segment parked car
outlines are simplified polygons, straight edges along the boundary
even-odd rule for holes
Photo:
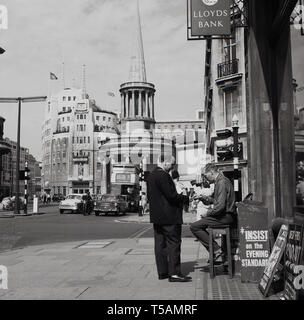
[[[125,196],[118,195],[104,194],[106,195],[99,196],[94,202],[94,211],[96,216],[98,216],[101,214],[106,215],[109,213],[113,213],[118,216],[118,215],[122,214],[123,216],[128,210],[128,203],[124,197]]]
[[[58,202],[63,200],[66,198],[61,194],[54,194],[52,198],[53,203],[54,202]]]
[[[60,201],[59,208],[60,214],[63,214],[65,210],[66,211],[69,211],[75,213],[83,213],[86,196],[85,194],[69,194],[65,199],[65,200]]]
[[[11,198],[12,197],[6,197],[4,198],[3,198],[1,202],[2,206],[2,207],[4,210],[8,210],[12,209],[13,204]]]

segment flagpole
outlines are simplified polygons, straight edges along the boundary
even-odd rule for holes
[[[48,95],[48,99],[50,99],[51,91],[50,87],[51,85],[50,80],[51,82],[50,77],[50,72],[48,75],[48,92],[47,90]]]

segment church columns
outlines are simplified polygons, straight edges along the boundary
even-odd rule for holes
[[[132,111],[131,116],[134,117],[135,117],[135,91],[132,91]]]
[[[148,117],[148,93],[146,90],[145,95],[145,102],[144,113],[144,117]]]
[[[154,95],[152,92],[152,117],[154,120]]]

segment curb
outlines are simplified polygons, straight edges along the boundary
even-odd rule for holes
[[[16,216],[13,214],[0,214],[0,218],[13,218]]]

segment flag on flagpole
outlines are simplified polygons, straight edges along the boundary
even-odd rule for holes
[[[115,94],[112,92],[108,92],[108,95],[112,97],[115,97]]]
[[[50,80],[58,80],[58,78],[54,73],[50,72]]]

